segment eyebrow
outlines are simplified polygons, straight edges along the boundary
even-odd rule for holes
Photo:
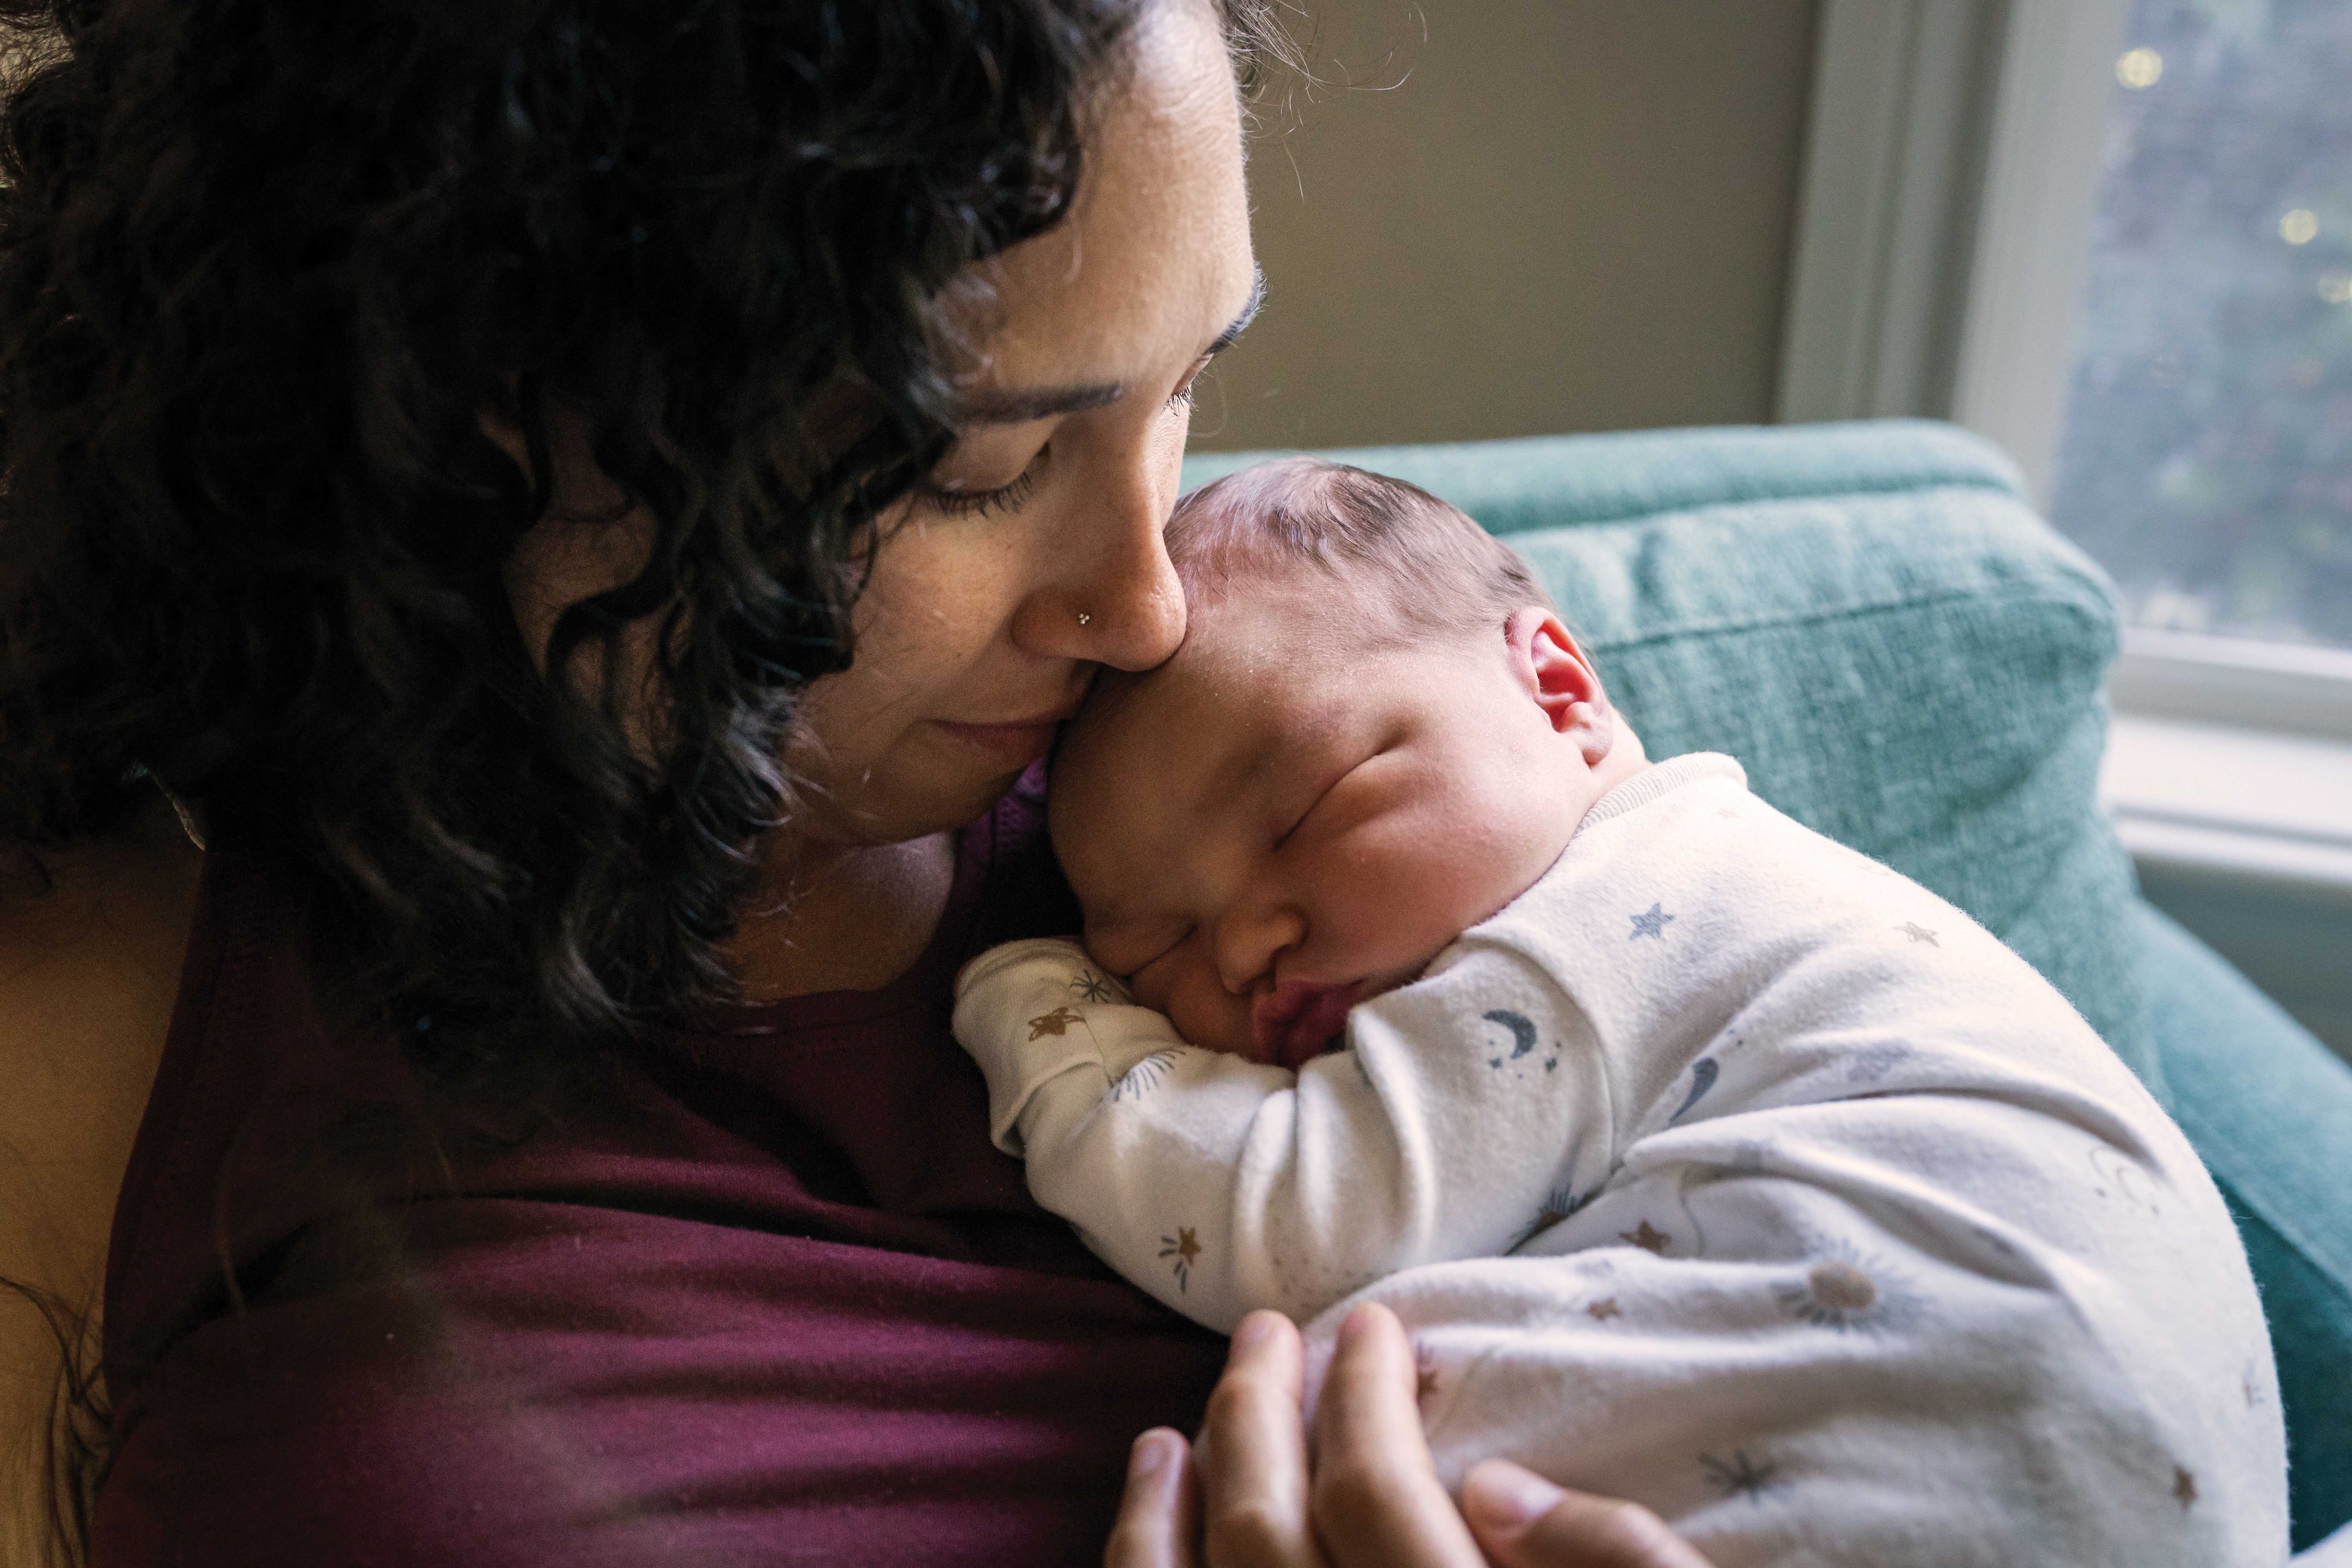
[[[981,393],[966,399],[959,423],[970,425],[1007,425],[1021,424],[1106,407],[1126,395],[1127,388],[1119,383],[1093,383],[1037,389]],[[1254,268],[1253,289],[1242,310],[1204,350],[1202,358],[1213,357],[1232,346],[1263,309],[1266,289],[1264,270]]]
[[[1020,391],[983,393],[965,399],[959,422],[967,425],[1016,425],[1107,406],[1125,396],[1126,387],[1114,382]]]

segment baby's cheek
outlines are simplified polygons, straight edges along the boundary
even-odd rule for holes
[[[1557,849],[1531,855],[1518,835],[1499,820],[1505,813],[1470,808],[1425,825],[1427,831],[1398,836],[1364,859],[1379,889],[1367,889],[1351,905],[1356,915],[1399,950],[1430,957],[1466,929],[1494,914],[1542,876]]]
[[[1465,886],[1477,880],[1476,845],[1458,846],[1433,834],[1426,837],[1386,835],[1383,841],[1362,845],[1340,876],[1325,879],[1329,892],[1318,910],[1318,932],[1326,945],[1323,965],[1334,974],[1382,969],[1393,964],[1404,951],[1426,948],[1433,937],[1442,944],[1463,928],[1447,929],[1465,901]]]
[[[1147,965],[1128,977],[1128,986],[1138,1004],[1165,1015],[1170,1015],[1173,975],[1172,966],[1165,958]]]
[[[1144,998],[1139,986],[1139,998],[1150,1005],[1160,1005],[1185,1041],[1201,1047],[1257,1058],[1247,998],[1236,997],[1225,989],[1211,966],[1205,963],[1186,965],[1167,984],[1165,1004],[1154,1004]]]

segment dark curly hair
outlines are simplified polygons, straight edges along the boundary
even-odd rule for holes
[[[951,436],[933,301],[961,268],[1057,222],[1080,179],[1086,113],[1147,0],[0,0],[14,78],[0,125],[0,830],[31,855],[126,823],[161,784],[200,808],[214,843],[301,874],[399,1020],[434,1019],[403,1037],[444,1081],[573,1060],[731,994],[721,954],[761,838],[791,815],[783,748],[801,689],[854,657],[846,616],[877,513],[934,464]],[[551,422],[578,425],[624,504],[651,515],[651,552],[635,579],[565,611],[547,653],[550,670],[650,619],[657,626],[657,743],[632,747],[617,692],[542,677],[517,626],[501,573],[520,535],[550,514]],[[1285,53],[1274,0],[1219,0],[1240,68]],[[485,414],[522,434],[521,467],[486,433]]]
[[[949,394],[928,325],[935,295],[966,264],[1055,223],[1078,181],[1085,100],[1148,0],[16,0],[0,5],[29,58],[0,132],[0,831],[36,849],[118,826],[153,797],[141,768],[201,809],[215,842],[309,872],[397,1006],[436,1019],[432,1051],[446,1069],[582,1050],[729,994],[719,953],[761,837],[790,813],[782,747],[801,688],[849,662],[850,562],[881,509],[934,463],[949,439]],[[651,553],[635,579],[569,609],[555,627],[547,666],[655,616],[661,740],[654,756],[630,747],[616,693],[540,678],[508,604],[501,563],[550,505],[549,419],[555,409],[583,425],[601,471],[655,521]],[[1278,39],[1267,0],[1225,2],[1244,62]],[[486,410],[523,432],[533,461],[520,468],[484,432]]]

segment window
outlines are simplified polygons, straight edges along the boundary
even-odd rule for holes
[[[2151,629],[2352,647],[2352,6],[2342,0],[2137,0],[2117,57],[2078,343],[2049,510],[2116,578],[2130,623]]]
[[[1949,418],[1995,440],[2017,460],[2036,499],[2116,577],[2130,623],[2110,687],[2115,713],[2102,790],[2147,891],[2352,1060],[2352,0],[1822,0],[1803,189],[1785,317],[1779,416],[1794,421],[1908,414]]]

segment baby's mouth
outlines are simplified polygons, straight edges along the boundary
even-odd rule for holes
[[[1253,1037],[1262,1059],[1294,1071],[1330,1047],[1344,1033],[1347,1012],[1363,994],[1365,983],[1360,980],[1339,985],[1322,985],[1289,981],[1258,995],[1254,1001],[1251,1019]]]

